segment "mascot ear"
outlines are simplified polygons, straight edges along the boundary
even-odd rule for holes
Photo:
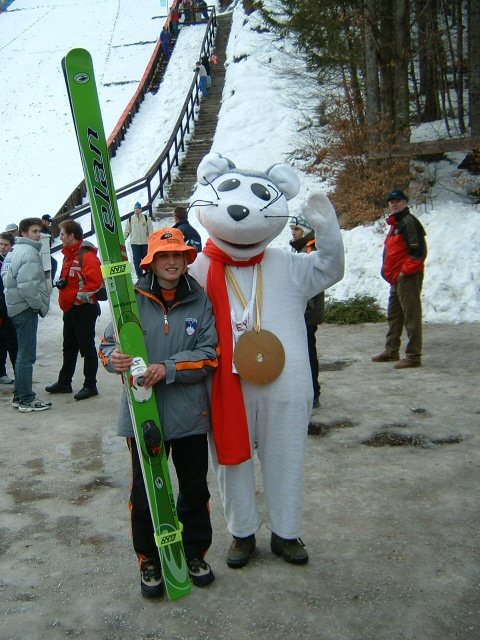
[[[268,168],[265,173],[280,189],[284,193],[286,200],[290,200],[298,194],[300,186],[298,177],[292,168],[288,165],[279,163]]]
[[[204,156],[197,169],[197,182],[202,185],[207,185],[220,175],[230,170],[235,168],[235,164],[215,151]]]

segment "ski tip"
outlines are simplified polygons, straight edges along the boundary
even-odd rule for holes
[[[83,48],[78,47],[73,49],[69,50],[62,61],[62,65],[65,59],[65,63],[69,63],[73,61],[81,62],[86,63],[84,62],[92,63],[92,57],[89,51]]]

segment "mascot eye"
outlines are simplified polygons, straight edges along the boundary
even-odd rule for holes
[[[240,185],[240,181],[237,179],[228,179],[221,183],[218,187],[218,191],[222,192],[231,191],[238,188]]]
[[[252,192],[259,198],[265,201],[269,201],[271,199],[271,195],[268,189],[263,185],[259,183],[252,183],[251,188]]]

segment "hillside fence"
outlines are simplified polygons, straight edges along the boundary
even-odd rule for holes
[[[116,190],[117,201],[137,193],[142,195],[136,198],[146,203],[142,210],[153,216],[153,203],[158,198],[163,198],[166,186],[172,182],[172,170],[179,165],[179,155],[185,151],[186,139],[195,122],[195,106],[199,104],[199,84],[198,71],[196,71],[179,116],[163,151],[144,176]],[[127,130],[148,91],[156,70],[163,57],[159,39],[144,74],[134,95],[122,114],[107,142],[109,157],[114,157],[124,138]],[[85,218],[91,212],[90,203],[82,204],[87,192],[85,180],[83,180],[70,195],[54,217],[54,222],[58,223],[65,219]],[[199,59],[204,55],[210,56],[215,41],[216,17],[215,7],[208,7],[209,17],[205,35],[200,48]],[[84,229],[84,239],[95,234],[93,220],[90,215],[90,229]],[[121,215],[122,222],[134,212],[129,210]],[[52,246],[52,252],[60,250],[62,245]],[[170,13],[165,24],[169,26]]]

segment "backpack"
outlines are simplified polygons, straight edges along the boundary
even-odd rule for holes
[[[99,290],[96,291],[95,294],[97,301],[104,301],[108,300],[108,297],[106,287],[104,281],[102,281],[102,285]],[[82,247],[79,253],[78,260],[81,271],[82,269],[82,261],[83,255],[86,251],[90,251],[88,247]]]

